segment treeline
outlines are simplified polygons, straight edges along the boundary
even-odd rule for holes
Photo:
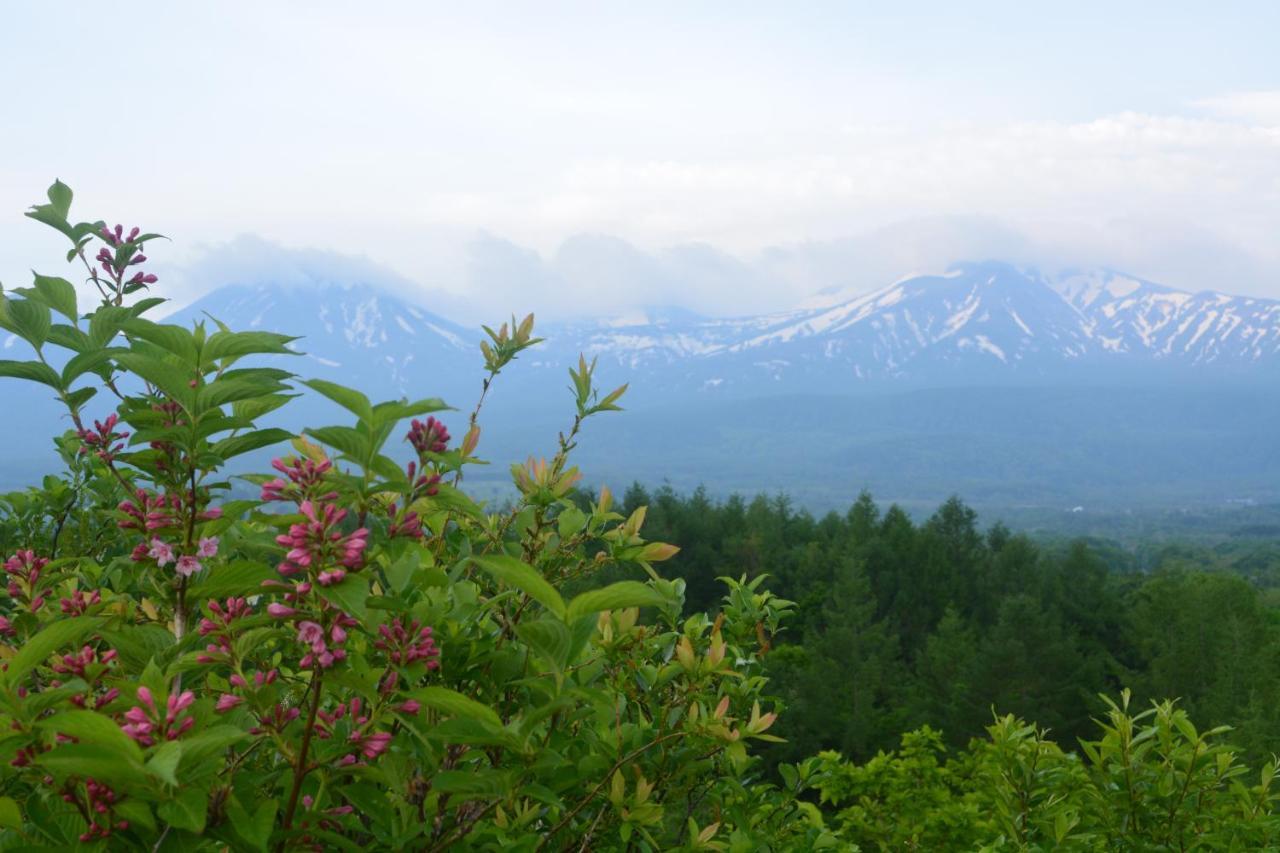
[[[947,743],[958,747],[983,734],[997,712],[1034,721],[1068,750],[1096,730],[1092,721],[1107,710],[1099,696],[1131,688],[1137,706],[1169,697],[1201,726],[1231,725],[1230,740],[1255,762],[1280,749],[1280,614],[1257,584],[1223,568],[1234,563],[1220,548],[1214,564],[1198,564],[1177,548],[1156,572],[1135,572],[1125,552],[1084,542],[1041,544],[998,525],[982,530],[972,509],[953,497],[921,524],[895,505],[883,510],[865,493],[844,513],[815,517],[781,497],[711,499],[702,489],[684,497],[665,487],[651,493],[637,484],[625,494],[626,510],[648,504],[647,530],[657,539],[679,543],[683,551],[663,567],[664,575],[686,580],[689,612],[716,608],[721,576],[768,574],[767,588],[798,605],[770,656],[771,688],[785,704],[778,732],[788,740],[770,758],[791,762],[827,749],[859,761],[896,746],[902,733],[926,725],[941,731]],[[1274,576],[1276,565],[1251,566],[1251,575]]]

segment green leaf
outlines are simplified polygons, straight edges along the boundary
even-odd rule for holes
[[[288,348],[287,344],[299,338],[263,331],[235,332],[218,331],[206,341],[201,355],[207,364],[228,358],[234,359],[253,354],[283,354],[298,355],[295,351]]]
[[[187,372],[170,363],[139,352],[131,351],[119,353],[116,357],[117,361],[128,370],[150,383],[186,409],[190,409],[193,395],[189,382],[194,377]]]
[[[361,420],[367,423],[373,423],[373,408],[367,396],[356,390],[334,383],[318,379],[311,379],[303,383],[341,406],[354,414]]]
[[[87,710],[67,710],[39,721],[38,727],[73,737],[82,743],[95,743],[109,748],[135,763],[141,763],[143,756],[140,748],[137,743],[124,733],[117,722],[102,714]]]
[[[369,580],[364,574],[349,574],[340,582],[331,586],[318,586],[314,588],[327,600],[336,605],[341,609],[357,618],[364,618],[367,612],[366,605],[369,595]]]
[[[303,433],[337,450],[343,454],[358,462],[363,462],[368,456],[371,449],[369,438],[358,430],[350,427],[338,426],[330,426],[314,429],[304,429]]]
[[[80,353],[70,359],[63,367],[61,381],[64,386],[68,386],[77,378],[87,372],[95,370],[112,358],[116,353],[108,349]]]
[[[11,331],[28,342],[38,351],[47,340],[52,322],[49,307],[29,299],[13,300],[0,295],[0,327]]]
[[[121,306],[105,305],[95,310],[89,317],[89,339],[94,346],[101,347],[106,346],[119,332],[124,322],[134,316],[132,309]]]
[[[26,292],[27,298],[34,298],[66,317],[74,323],[78,320],[76,294],[74,286],[66,280],[61,278],[44,276],[34,273],[34,287]]]
[[[659,607],[667,603],[667,598],[649,585],[636,581],[620,581],[599,589],[586,592],[577,596],[569,603],[565,618],[569,623],[589,613],[633,607]]]
[[[38,361],[22,361],[0,360],[0,377],[18,378],[38,382],[59,390],[63,387],[62,381],[59,377],[57,372],[47,365]]]
[[[204,412],[216,407],[242,400],[270,395],[288,388],[280,382],[270,378],[249,376],[233,376],[226,374],[208,383],[198,390],[196,406],[198,412]]]
[[[397,560],[385,569],[385,574],[390,585],[391,590],[396,593],[401,593],[406,590],[419,566],[420,554],[419,550],[414,549],[408,551]]]
[[[182,755],[182,741],[166,741],[161,744],[146,762],[146,769],[157,778],[169,785],[174,786],[179,785],[175,774]]]
[[[515,789],[515,777],[513,771],[485,770],[448,770],[436,772],[432,778],[432,790],[473,798],[505,798]]]
[[[208,794],[203,790],[193,787],[188,787],[179,792],[175,799],[160,804],[157,810],[158,816],[174,828],[187,830],[198,834],[204,831],[208,809]]]
[[[275,394],[269,396],[233,401],[232,406],[233,416],[250,421],[255,421],[262,416],[283,406],[298,395]]]
[[[248,733],[234,726],[228,725],[216,725],[183,739],[183,749],[180,761],[180,768],[189,770],[193,767],[197,767],[207,758],[222,752],[234,744],[250,737]]]
[[[156,830],[156,823],[150,807],[145,801],[130,798],[112,805],[115,815],[128,821],[133,826],[139,826],[152,831]]]
[[[16,802],[11,797],[0,797],[0,828],[21,830],[23,825],[21,812]]]
[[[568,627],[561,621],[554,619],[540,619],[518,623],[516,627],[516,635],[555,668],[556,672],[563,672],[568,662],[572,639]]]
[[[84,406],[87,401],[97,394],[98,388],[90,386],[81,388],[67,394],[67,400],[70,405],[78,409]]]
[[[175,356],[185,365],[197,366],[199,349],[192,331],[180,326],[171,324],[161,324],[139,318],[124,321],[123,329],[132,337],[147,341]]]
[[[47,196],[50,202],[50,209],[63,219],[67,218],[73,198],[73,192],[68,186],[55,178],[55,182],[47,189]]]
[[[267,849],[274,823],[278,802],[272,798],[262,802],[252,816],[247,811],[238,798],[233,795],[227,801],[227,813],[235,832],[255,849],[262,851]]]
[[[294,438],[293,433],[279,428],[268,428],[236,436],[225,438],[213,444],[210,451],[225,460],[233,458],[244,453],[270,446],[274,444]]]
[[[208,599],[220,599],[232,596],[244,596],[260,594],[262,581],[275,579],[279,576],[273,568],[263,563],[243,560],[212,568],[201,581],[193,585],[188,592],[189,601],[202,602]]]
[[[21,682],[31,671],[44,662],[55,652],[69,645],[77,643],[101,624],[101,617],[81,616],[52,622],[28,640],[10,661],[8,669],[0,678],[5,686],[11,687]]]
[[[144,785],[150,778],[141,764],[131,760],[118,750],[96,743],[69,743],[60,745],[38,757],[37,763],[53,773],[64,776],[74,775],[91,777],[111,785]]]
[[[383,402],[374,407],[370,421],[375,429],[395,423],[405,418],[451,409],[443,401],[437,398],[428,398],[412,402],[398,401]]]
[[[555,588],[539,574],[535,568],[515,558],[503,555],[480,556],[470,558],[482,569],[499,580],[520,590],[539,602],[558,617],[564,618],[566,609],[562,598]]]
[[[72,197],[72,193],[69,187],[57,180],[47,191],[48,204],[35,205],[24,214],[30,218],[53,227],[73,240],[77,240],[77,231],[71,227],[67,221]]]
[[[87,352],[95,348],[88,335],[79,329],[65,323],[56,323],[51,326],[45,342],[79,353]],[[29,292],[28,288],[22,292]]]
[[[425,706],[444,714],[455,717],[480,720],[499,728],[503,725],[498,714],[487,706],[458,692],[439,686],[430,686],[411,692],[410,696]]]

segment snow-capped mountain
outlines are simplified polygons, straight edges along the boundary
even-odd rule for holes
[[[1142,382],[1149,379],[1206,385],[1220,380],[1274,382],[1280,363],[1280,301],[1231,296],[1213,292],[1187,293],[1106,270],[1070,271],[1052,277],[994,262],[959,264],[943,274],[912,277],[835,305],[755,317],[710,319],[673,309],[655,309],[636,316],[539,326],[546,342],[520,359],[521,387],[533,398],[560,387],[579,353],[600,359],[602,382],[632,382],[632,402],[648,399],[741,397],[783,392],[847,393],[878,388],[1002,384]],[[319,282],[314,287],[242,285],[217,290],[175,317],[182,322],[207,314],[238,328],[269,328],[301,336],[297,346],[306,356],[293,370],[342,381],[387,395],[470,394],[478,380],[480,330],[464,328],[390,293],[366,285]]]
[[[840,393],[880,387],[1052,382],[1093,383],[1171,381],[1205,384],[1228,378],[1237,381],[1273,382],[1280,367],[1280,301],[1230,296],[1211,292],[1189,294],[1108,271],[1068,272],[1053,278],[996,262],[957,265],[944,274],[912,277],[835,305],[768,316],[726,320],[681,320],[583,324],[547,331],[550,341],[538,364],[562,368],[579,351],[598,356],[642,388],[647,381],[667,394],[676,389],[705,394],[754,395],[778,390]]]
[[[1273,359],[1280,346],[1280,301],[1234,296],[1213,292],[1187,293],[1108,270],[1080,272],[1071,271],[1050,282],[1052,288],[1087,319],[1090,335],[1107,351],[1128,354],[1144,354],[1153,359],[1207,365],[1217,362],[1244,365]]]
[[[313,286],[236,285],[218,289],[165,321],[183,324],[210,317],[239,330],[263,328],[300,337],[294,346],[303,356],[299,359],[286,359],[285,367],[301,375],[328,379],[390,396],[421,396],[420,389],[474,368],[477,334],[383,290],[365,284],[318,282]]]

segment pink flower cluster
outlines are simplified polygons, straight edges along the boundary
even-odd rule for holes
[[[258,716],[259,725],[250,729],[251,734],[258,735],[268,732],[281,732],[291,723],[301,715],[301,710],[296,707],[286,707],[281,704],[276,704],[268,714]]]
[[[361,566],[363,553],[367,545],[368,530],[363,527],[344,535],[339,528],[348,511],[327,503],[318,505],[309,500],[303,500],[299,507],[306,520],[291,525],[288,532],[277,537],[277,543],[289,549],[278,569],[282,575],[293,575],[317,568],[331,559],[346,569],[356,569]],[[327,576],[323,573],[316,579],[323,585],[329,585],[345,578],[345,571],[333,568]]]
[[[232,644],[235,621],[252,615],[252,609],[244,597],[227,598],[223,604],[211,598],[205,605],[211,616],[201,619],[198,630],[200,635],[210,641],[204,652],[197,656],[197,662],[204,664],[230,661],[232,654]]]
[[[227,693],[220,696],[215,705],[215,710],[220,713],[227,713],[246,701],[244,696],[231,693]],[[278,670],[272,669],[266,672],[258,671],[253,674],[253,689],[259,690],[266,686],[274,683],[278,677]],[[232,674],[229,679],[232,686],[240,690],[249,690],[249,682],[238,672]]]
[[[83,591],[76,589],[71,596],[61,598],[59,603],[61,612],[69,616],[80,616],[87,612],[88,608],[101,603],[101,595],[99,590],[95,590],[90,594],[86,596]]]
[[[220,540],[216,537],[201,538],[197,545],[195,554],[177,555],[175,548],[158,537],[153,537],[149,543],[141,543],[133,549],[131,557],[136,563],[149,558],[155,560],[158,566],[163,567],[173,562],[177,573],[182,576],[188,577],[203,569],[201,558],[210,558],[217,555]]]
[[[119,267],[116,266],[114,253],[104,246],[95,258],[108,274],[118,279],[122,279],[126,269],[146,262],[147,258],[142,254],[136,254],[126,263]],[[116,224],[114,231],[105,227],[98,234],[112,247],[117,247],[125,243],[132,243],[139,235],[140,229],[134,226],[126,237],[122,225]],[[147,285],[155,283],[158,279],[155,275],[139,271],[126,283],[132,285]]]
[[[387,513],[391,520],[388,529],[388,536],[393,537],[403,537],[411,539],[423,539],[424,533],[421,520],[417,512],[407,509],[401,514],[398,509],[397,504],[393,503],[388,506]]]
[[[309,459],[293,458],[287,461],[277,458],[272,461],[272,467],[286,476],[288,480],[277,478],[263,484],[260,498],[264,501],[281,501],[288,500],[300,503],[305,500],[331,501],[337,497],[337,493],[330,491],[319,493],[324,483],[325,475],[332,469],[332,464],[328,459],[318,463]]]
[[[444,424],[429,416],[425,422],[414,419],[406,438],[420,455],[428,452],[437,454],[445,452],[451,436]]]
[[[82,680],[89,685],[89,692],[69,697],[72,703],[81,708],[91,707],[95,710],[101,709],[116,699],[121,694],[118,688],[110,687],[90,702],[94,690],[107,673],[118,656],[114,648],[100,653],[90,645],[86,645],[77,653],[64,655],[52,664],[51,669],[60,675]],[[61,682],[54,681],[49,685],[55,688],[61,686]]]
[[[346,658],[346,651],[342,647],[347,639],[347,628],[358,626],[359,621],[344,613],[336,612],[327,632],[318,622],[307,620],[300,621],[297,626],[297,641],[308,649],[298,664],[304,668],[327,669]]]
[[[32,613],[38,611],[45,602],[45,595],[37,591],[38,584],[42,571],[49,562],[47,558],[37,557],[33,550],[22,550],[11,556],[4,564],[4,570],[8,576],[7,589],[8,595],[16,602],[27,604]]]
[[[157,737],[167,740],[175,740],[194,725],[194,718],[183,714],[195,701],[195,694],[189,690],[168,697],[164,716],[160,715],[150,691],[146,686],[139,686],[136,696],[141,704],[131,708],[123,714],[127,722],[121,725],[122,730],[141,745],[147,747],[154,745]]]
[[[368,714],[364,713],[362,701],[358,696],[345,703],[340,703],[330,712],[321,711],[317,715],[318,721],[315,729],[316,735],[324,739],[333,737],[335,724],[349,716],[352,730],[346,738],[355,751],[343,757],[339,762],[339,766],[348,766],[358,762],[361,755],[367,760],[373,760],[387,750],[392,739],[391,733],[378,731],[363,731],[369,722]]]
[[[400,665],[407,665],[417,661],[423,661],[428,669],[436,669],[439,665],[439,649],[434,640],[432,627],[422,625],[415,619],[406,627],[398,616],[388,623],[379,626],[380,638],[374,642],[375,647],[385,652],[392,663]]]
[[[79,836],[80,843],[89,843],[96,840],[109,838],[114,830],[126,831],[129,826],[128,820],[111,821],[111,813],[117,797],[112,789],[90,778],[85,778],[85,798],[90,820],[87,830]],[[74,802],[75,798],[71,793],[65,793],[62,798],[67,802]]]
[[[94,420],[94,430],[78,429],[78,435],[82,442],[81,453],[86,454],[92,451],[105,462],[110,463],[114,461],[115,457],[124,447],[122,440],[131,434],[127,432],[116,432],[115,427],[119,421],[118,416],[112,412],[104,421]]]
[[[153,495],[142,489],[136,489],[134,500],[124,500],[116,508],[125,516],[117,524],[122,529],[130,529],[147,532],[175,526],[177,522],[175,512],[181,508],[182,502],[177,496]]]

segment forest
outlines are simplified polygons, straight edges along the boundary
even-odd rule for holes
[[[684,497],[665,487],[650,493],[637,483],[626,492],[625,506],[648,505],[648,529],[663,540],[688,544],[664,568],[687,582],[690,609],[714,608],[721,575],[767,576],[768,589],[797,605],[769,658],[769,673],[785,708],[778,726],[789,742],[773,749],[774,758],[790,761],[829,748],[861,761],[897,744],[901,732],[928,725],[957,747],[982,734],[997,712],[1035,720],[1067,749],[1092,732],[1093,720],[1107,709],[1101,697],[1129,688],[1139,704],[1172,697],[1200,724],[1233,726],[1233,740],[1256,763],[1280,748],[1280,615],[1272,589],[1280,578],[1280,557],[1272,540],[1242,540],[1215,547],[1165,543],[1156,554],[1141,554],[1154,568],[1139,570],[1137,553],[1103,541],[1034,540],[996,523],[984,531],[963,501],[953,497],[921,524],[895,505],[883,509],[865,492],[843,513],[814,517],[782,496],[712,501],[702,489]]]

